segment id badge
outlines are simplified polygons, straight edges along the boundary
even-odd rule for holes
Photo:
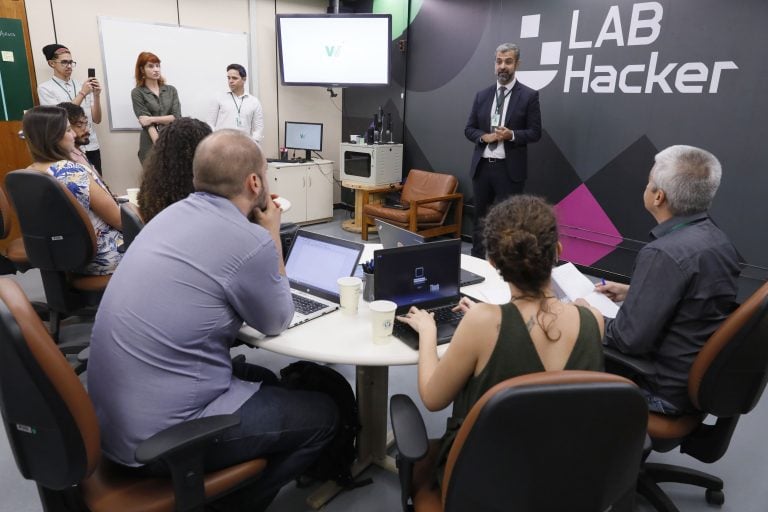
[[[496,113],[493,113],[491,117],[491,128],[495,128],[500,126],[500,114]]]
[[[242,121],[240,116],[237,116],[236,119],[236,125],[238,128],[242,127]]]

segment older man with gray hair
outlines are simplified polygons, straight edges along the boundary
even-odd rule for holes
[[[695,147],[679,145],[669,147],[656,155],[643,196],[644,206],[659,224],[650,233],[652,241],[638,252],[630,285],[609,282],[597,286],[598,290],[617,301],[624,301],[615,319],[606,323],[604,343],[626,354],[647,359],[656,371],[638,383],[645,392],[651,411],[667,414],[681,414],[695,410],[688,397],[687,382],[690,367],[705,342],[735,307],[736,281],[740,270],[738,253],[727,237],[710,219],[707,212],[719,186],[722,173],[720,163],[713,154]]]

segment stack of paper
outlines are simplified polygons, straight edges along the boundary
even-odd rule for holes
[[[610,318],[614,318],[618,312],[619,306],[613,302],[606,296],[596,291],[594,287],[595,285],[571,263],[568,263],[554,268],[552,272],[552,279],[555,286],[555,290],[559,298],[566,298],[571,301],[581,298],[585,300],[592,306],[600,311],[604,317]]]

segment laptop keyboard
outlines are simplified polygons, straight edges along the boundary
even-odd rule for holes
[[[308,298],[292,294],[295,311],[301,314],[308,315],[326,307],[326,305]]]
[[[449,305],[430,309],[427,309],[428,312],[434,313],[434,319],[437,324],[453,323],[457,323],[463,318],[464,314],[462,311],[452,311],[454,305]],[[414,329],[404,322],[396,321],[393,327],[393,336],[402,339],[414,338],[418,339],[418,335]]]

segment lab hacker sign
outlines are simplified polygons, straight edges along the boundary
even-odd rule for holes
[[[713,94],[718,92],[720,83],[740,68],[732,59],[695,60],[684,62],[669,59],[657,48],[665,32],[670,29],[665,21],[665,7],[659,2],[642,2],[629,5],[596,6],[560,12],[557,16],[568,16],[570,25],[567,40],[545,40],[540,43],[539,69],[518,71],[521,81],[538,90],[553,84],[559,85],[564,93],[629,94],[651,94],[657,91],[667,94]],[[541,39],[541,28],[553,14],[532,13],[521,16],[520,41]],[[608,47],[630,50],[644,48],[644,52],[631,52],[633,56],[641,56],[642,60],[629,60],[624,58],[617,62],[600,54],[600,50]],[[723,53],[723,47],[709,46],[713,54]],[[599,29],[594,21],[599,21]]]

